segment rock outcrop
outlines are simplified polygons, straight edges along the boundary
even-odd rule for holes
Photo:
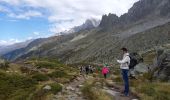
[[[164,52],[159,52],[157,59],[158,70],[156,71],[154,75],[156,75],[154,76],[163,81],[170,81],[170,49],[167,50],[162,51]]]

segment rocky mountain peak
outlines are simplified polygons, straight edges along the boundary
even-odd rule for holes
[[[124,25],[135,22],[139,21],[143,19],[159,17],[161,18],[162,17],[170,17],[170,0],[141,0],[137,2],[128,10],[128,13],[126,13],[119,17],[114,14],[104,15],[103,15],[100,25],[100,27],[105,28],[114,27],[120,25],[124,26]]]
[[[99,26],[102,27],[107,27],[112,26],[118,24],[119,17],[115,14],[111,14],[111,13],[107,15],[103,15],[102,18],[101,22]]]
[[[76,26],[71,29],[70,30],[71,33],[77,32],[85,30],[89,30],[94,28],[98,26],[100,22],[100,20],[94,19],[87,19],[82,25],[78,26]]]

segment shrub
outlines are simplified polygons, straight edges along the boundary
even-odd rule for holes
[[[68,74],[66,72],[62,71],[55,71],[49,74],[49,76],[53,78],[63,78],[63,77],[67,78],[68,76]]]
[[[90,80],[87,81],[93,81],[91,82],[86,82],[83,88],[82,89],[83,94],[87,97],[88,97],[89,100],[113,100],[113,97],[112,97],[106,93],[102,91],[102,90],[97,88],[96,86],[95,88],[95,83],[97,82]]]
[[[51,88],[51,92],[54,94],[58,93],[58,92],[62,91],[62,86],[60,84],[56,83],[52,83],[51,85],[50,83]]]
[[[39,67],[37,68],[52,68],[52,69],[56,67],[57,65],[55,63],[46,61],[39,61],[34,64],[37,66]]]
[[[24,63],[27,64],[33,64],[33,65],[38,67],[39,68],[49,68],[53,69],[57,67],[62,67],[65,65],[63,64],[56,59],[54,58],[55,59],[51,58],[31,58],[29,59]]]
[[[6,100],[12,98],[14,99],[12,100],[22,100],[27,98],[25,97],[29,97],[30,94],[34,91],[35,91],[36,87],[34,86],[38,83],[32,79],[18,75],[8,75],[5,73],[1,73],[0,71],[0,97],[2,100]]]
[[[114,78],[114,81],[118,83],[122,83],[123,82],[122,77],[118,76]]]
[[[170,87],[169,89],[170,84],[166,83],[168,84],[160,83],[145,83],[146,82],[139,84],[139,85],[136,90],[137,90],[138,94],[141,93],[143,94],[139,97],[142,98],[142,100],[170,100]]]
[[[49,79],[49,77],[48,76],[43,74],[38,73],[34,75],[31,77],[37,81],[48,81]]]
[[[5,71],[8,67],[9,69],[9,62],[5,61],[3,62],[5,63],[0,63],[0,67],[1,69],[5,69]]]

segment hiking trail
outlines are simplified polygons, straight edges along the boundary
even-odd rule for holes
[[[65,85],[64,86],[62,92],[59,93],[55,95],[54,96],[52,100],[87,100],[89,99],[85,97],[81,91],[81,87],[82,88],[84,83],[88,77],[79,76],[71,82]],[[108,87],[104,86],[102,90],[110,95],[114,97],[115,100],[138,100],[137,97],[131,94],[127,97],[122,95],[121,90],[124,87],[120,86],[122,87],[119,86],[119,88],[114,86],[112,87]]]

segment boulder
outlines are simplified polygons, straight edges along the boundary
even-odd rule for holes
[[[134,70],[136,74],[145,73],[146,73],[150,70],[149,69],[147,65],[143,63],[139,63],[139,64],[135,66]]]
[[[47,85],[46,86],[45,85],[43,89],[46,90],[51,90],[51,86]]]
[[[82,88],[84,86],[82,85],[78,85],[78,88]]]
[[[158,69],[159,70],[155,71],[154,76],[155,77],[160,80],[167,81],[169,81],[170,79],[169,75],[170,77],[170,49],[165,49],[164,52],[160,52],[163,54],[158,53],[160,54],[157,56],[157,61]]]
[[[70,86],[66,87],[66,91],[67,90],[75,91],[75,88],[74,88]]]

